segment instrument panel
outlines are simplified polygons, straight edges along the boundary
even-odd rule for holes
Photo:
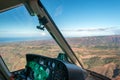
[[[68,80],[68,75],[65,73],[67,73],[67,69],[63,63],[61,61],[46,57],[38,55],[36,55],[28,54],[27,56],[26,54],[27,64],[26,66],[27,70],[28,73],[27,76],[28,77],[31,79],[29,80],[33,79],[31,80],[38,79],[43,80],[41,79],[48,80]],[[30,70],[31,67],[32,70]],[[32,78],[31,76],[32,74]],[[32,68],[33,67],[35,68]],[[31,72],[32,71],[34,72]]]
[[[27,54],[26,57],[26,61],[27,63],[25,69],[20,70],[13,72],[14,78],[14,80],[110,80],[110,79],[106,77],[91,71],[87,70],[85,70],[69,62],[63,61],[58,59],[46,57],[44,56],[32,54]]]
[[[26,61],[27,63],[25,69],[18,71],[17,71],[13,73],[15,77],[15,80],[85,80],[85,73],[83,69],[71,63],[57,59],[53,58],[51,58],[39,55],[31,54],[27,54],[26,57]]]

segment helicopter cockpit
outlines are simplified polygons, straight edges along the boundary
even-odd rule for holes
[[[0,37],[2,37],[0,44],[0,80],[111,80],[109,77],[96,72],[93,72],[91,67],[90,64],[95,63],[91,62],[95,59],[96,61],[99,60],[104,60],[109,57],[107,52],[109,50],[103,50],[101,47],[107,48],[103,46],[104,42],[99,46],[98,42],[90,48],[88,44],[83,42],[84,41],[91,40],[91,38],[88,38],[80,39],[80,41],[84,43],[80,43],[86,45],[84,46],[79,45],[80,50],[78,51],[82,51],[87,45],[87,47],[91,52],[92,56],[90,56],[91,61],[88,60],[89,57],[86,57],[87,53],[82,54],[86,56],[82,57],[85,61],[82,61],[81,56],[77,55],[73,50],[69,44],[70,43],[74,46],[76,46],[77,42],[73,41],[75,40],[71,38],[68,38],[73,35],[69,34],[67,40],[63,35],[64,34],[60,32],[63,31],[59,29],[55,23],[53,17],[50,16],[49,11],[43,4],[45,0],[11,0],[1,0],[0,3],[0,26],[2,26],[1,30],[4,30],[1,33]],[[99,52],[99,48],[104,52],[106,52],[105,57],[105,59],[103,55],[101,58],[101,55],[97,56],[92,53],[92,50]],[[54,16],[61,14],[62,9],[60,5],[56,10],[56,14]],[[75,37],[75,39],[79,42],[79,39]],[[49,7],[48,3],[46,1],[46,5]],[[8,31],[6,31],[4,27],[6,27]],[[112,62],[110,61],[106,61],[106,63]],[[88,63],[88,65],[83,64],[85,63],[84,62]],[[14,41],[11,41],[11,36]],[[21,41],[23,40],[30,40],[28,41]],[[74,49],[77,51],[78,47]],[[15,65],[11,63],[16,62]],[[9,42],[5,41],[9,39]],[[117,62],[118,60],[118,56],[116,60]],[[88,66],[88,69],[84,67]],[[42,38],[45,36],[47,38]],[[19,59],[21,61],[16,61]],[[97,70],[99,69],[95,68],[93,68]],[[108,44],[111,45],[115,45],[113,44]],[[116,57],[117,57],[113,54],[112,55]],[[8,53],[12,53],[12,55],[10,54]],[[10,57],[6,57],[6,56],[6,55]],[[101,64],[103,63],[99,63],[97,64]],[[96,40],[97,38],[93,39]],[[10,13],[7,12],[10,11]],[[12,25],[9,24],[12,23]],[[29,37],[32,36],[32,38]],[[34,31],[36,32],[31,32]],[[20,37],[17,36],[19,35]],[[40,46],[43,45],[45,46]],[[55,46],[58,45],[60,46]],[[46,48],[44,47],[47,46]]]

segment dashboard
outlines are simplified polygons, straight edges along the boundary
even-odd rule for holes
[[[0,60],[0,80],[112,80],[110,79],[109,78],[94,72],[77,66],[76,65],[64,60],[62,60],[59,58],[51,58],[39,55],[31,54],[27,54],[26,57],[26,64],[25,68],[17,71],[11,72],[9,72],[5,65],[3,65],[4,63],[2,62],[4,62],[2,58]]]
[[[71,63],[57,59],[53,58],[51,58],[39,55],[31,54],[27,54],[26,57],[26,62],[27,62],[25,67],[26,68],[18,71],[13,72],[15,79],[16,80],[85,80],[85,76],[84,73],[85,73],[83,69]]]

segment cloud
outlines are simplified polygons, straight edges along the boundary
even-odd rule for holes
[[[61,5],[57,7],[54,14],[55,17],[61,15],[63,11],[63,9],[62,5]]]
[[[115,35],[120,35],[120,29],[114,29],[113,31]]]
[[[112,35],[119,35],[120,33],[120,28],[118,27],[108,27],[102,28],[104,27],[100,27],[98,28],[84,28],[78,29],[74,30],[76,29],[71,30],[73,29],[69,30],[62,30],[63,35],[64,35],[68,37],[78,37],[91,36],[99,36]]]
[[[0,37],[34,37],[47,36],[48,33],[40,31],[39,32],[35,31],[13,31],[11,32],[7,31],[4,31],[0,32]]]
[[[105,31],[115,28],[113,27],[108,27],[110,28],[107,27],[105,28],[89,28],[85,29],[87,28],[81,29],[76,30],[78,31]]]
[[[92,32],[101,31],[105,31],[116,30],[118,28],[112,27],[104,27],[106,28],[100,27],[102,28],[98,27],[100,28],[84,28],[78,29],[66,30],[61,30],[64,31],[75,31],[79,32],[86,31]]]
[[[76,31],[65,31],[67,32],[63,32],[63,36],[64,35],[67,37],[79,37],[92,36],[100,36],[109,35],[113,35],[114,33],[113,32],[101,31],[92,31],[94,32],[90,31],[80,31],[82,32],[78,31],[80,32]]]

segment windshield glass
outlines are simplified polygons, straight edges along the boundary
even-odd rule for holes
[[[50,14],[60,30],[65,37],[71,47],[72,48],[79,59],[82,59],[85,68],[96,72],[106,76],[110,78],[115,77],[117,76],[113,74],[117,73],[115,71],[115,70],[120,69],[119,64],[120,66],[120,14],[120,4],[119,6],[120,1],[118,0],[73,0],[50,0],[52,1],[46,0],[41,0],[44,5]]]
[[[22,69],[24,68],[26,64],[26,60],[25,55],[28,54],[38,54],[54,58],[56,58],[58,54],[62,52],[62,51],[56,43],[49,34],[46,29],[44,31],[42,30],[37,29],[36,26],[39,26],[38,18],[34,16],[30,16],[30,15],[24,6],[21,6],[14,9],[4,12],[0,14],[0,55],[2,56],[10,71],[14,71],[17,70]]]
[[[119,6],[120,1],[118,0],[66,0],[40,0],[43,4],[47,10],[65,38],[68,42],[70,46],[73,50],[79,59],[84,63],[83,65],[85,69],[88,69],[96,72],[106,76],[110,78],[113,78],[120,74],[118,73],[120,72],[114,72],[120,70],[120,34],[120,4]],[[29,53],[42,55],[54,58],[56,58],[59,53],[63,53],[62,51],[56,43],[51,37],[45,28],[45,31],[37,29],[36,26],[39,26],[38,18],[34,16],[30,16],[28,12],[24,6],[21,6],[14,9],[4,12],[0,14],[0,55],[2,56],[10,71],[14,71],[17,70],[22,69],[25,67],[26,63],[25,55]]]

